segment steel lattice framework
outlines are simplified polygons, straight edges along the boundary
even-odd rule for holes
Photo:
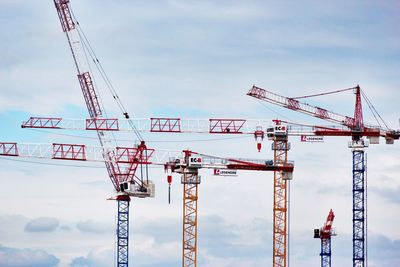
[[[273,267],[281,267],[286,266],[287,242],[287,209],[288,211],[287,202],[287,184],[288,182],[284,174],[285,173],[274,171],[274,196],[273,219]],[[289,145],[286,135],[281,137],[275,137],[275,139],[272,148],[274,151],[274,164],[287,164]]]
[[[182,177],[183,189],[183,241],[182,252],[183,258],[182,267],[193,267],[197,266],[197,230],[198,222],[197,224],[198,201],[198,186],[200,183],[200,179],[197,170],[193,173],[184,173]]]
[[[117,236],[118,248],[117,267],[128,267],[129,259],[129,250],[128,252],[129,246],[129,208],[130,198],[126,196],[120,196],[118,203],[118,217]]]
[[[361,147],[357,147],[353,146],[353,213],[353,266],[358,267],[365,267],[365,182],[365,167],[364,150],[363,146]]]
[[[395,140],[400,140],[400,131],[387,128],[385,129],[379,126],[370,125],[364,124],[361,97],[361,87],[358,85],[355,87],[318,94],[296,97],[292,98],[279,95],[268,90],[255,86],[250,89],[247,95],[289,109],[331,122],[337,123],[346,127],[348,129],[331,129],[315,126],[315,134],[322,136],[352,136],[352,141],[349,146],[353,151],[353,232],[353,266],[357,267],[364,266],[365,258],[365,244],[366,238],[365,219],[365,172],[364,149],[368,144],[362,138],[369,137],[372,143],[379,144],[379,137],[384,137],[387,144],[393,144]],[[297,99],[330,94],[352,90],[356,97],[354,113],[354,117],[344,116],[326,109],[308,104]],[[284,256],[280,252],[281,246],[281,242],[274,240],[274,267],[276,257]],[[286,261],[282,261],[284,265]]]
[[[128,234],[129,217],[119,209],[123,207],[129,208],[130,196],[122,191],[120,185],[127,182],[139,184],[140,191],[144,191],[147,187],[142,178],[135,175],[138,165],[143,163],[144,158],[148,159],[148,152],[144,141],[140,140],[141,144],[131,150],[127,150],[128,154],[119,156],[126,157],[135,158],[137,161],[131,160],[126,161],[126,168],[121,168],[121,165],[115,163],[117,155],[110,149],[112,139],[107,137],[106,130],[96,126],[97,135],[103,151],[104,162],[110,179],[118,195],[116,199],[118,203],[118,214],[117,253],[118,251],[117,262],[118,266],[128,266],[128,255],[129,251],[128,244],[128,238],[123,235],[125,229]],[[70,48],[77,72],[79,82],[90,118],[95,123],[104,121],[103,116],[104,107],[102,107],[95,89],[88,62],[85,53],[85,49],[83,39],[81,38],[82,34],[79,30],[79,25],[74,19],[69,0],[54,0],[55,5],[61,25],[62,29],[66,36]],[[89,123],[86,127],[91,127]]]
[[[321,236],[321,254],[320,252],[321,260],[321,267],[331,267],[331,238],[322,238]]]

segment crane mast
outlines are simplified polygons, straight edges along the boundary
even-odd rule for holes
[[[196,163],[192,164],[189,164],[180,171],[182,174],[182,178],[181,182],[183,185],[183,224],[182,222],[183,230],[182,255],[182,267],[193,267],[197,266],[197,232],[198,225],[197,221],[198,207],[198,189],[200,182],[200,177],[198,172],[198,168],[193,167]],[[185,151],[185,162],[191,162],[191,160],[196,158],[188,158],[192,156],[192,154],[190,151]]]
[[[292,177],[286,175],[282,172],[274,171],[274,195],[273,218],[273,267],[283,267],[287,266],[287,242],[288,234],[287,230],[288,226],[287,220],[288,204],[288,180],[292,179]],[[290,148],[290,144],[288,141],[287,130],[286,126],[282,125],[278,122],[277,122],[274,133],[269,135],[268,139],[273,140],[272,149],[274,152],[274,164],[276,165],[280,164],[285,165],[288,161],[288,151]]]

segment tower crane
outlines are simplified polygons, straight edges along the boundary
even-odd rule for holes
[[[108,148],[115,156],[113,163],[122,168],[133,163],[138,163],[146,165],[155,165],[164,166],[165,170],[175,173],[181,174],[181,181],[184,186],[184,209],[183,224],[184,240],[182,249],[183,251],[183,266],[196,266],[197,262],[197,212],[198,186],[201,181],[199,174],[199,169],[203,168],[219,170],[223,169],[234,170],[271,171],[277,171],[282,173],[287,176],[291,176],[294,168],[293,162],[287,162],[284,164],[274,165],[272,160],[242,159],[217,157],[199,153],[188,150],[183,150],[183,156],[178,156],[178,152],[164,151],[158,151],[150,150],[146,157],[138,157],[137,148],[124,147]],[[0,156],[45,158],[59,160],[92,161],[103,162],[110,160],[103,157],[103,147],[89,147],[84,145],[59,143],[47,144],[18,144],[14,142],[0,142]],[[117,196],[124,195],[139,197],[154,197],[155,190],[154,183],[147,179],[144,183],[147,190],[143,191],[143,185],[126,181],[120,183],[119,192]],[[124,213],[122,218],[118,220],[128,219],[128,213]],[[128,231],[123,234],[128,238]]]
[[[140,142],[136,147],[125,152],[133,154],[137,161],[128,161],[122,169],[116,158],[119,155],[111,149],[111,138],[107,136],[107,132],[100,129],[96,129],[98,139],[102,148],[102,153],[107,172],[117,194],[115,198],[118,204],[117,231],[117,267],[128,267],[129,251],[128,243],[129,234],[129,204],[132,197],[149,197],[149,185],[145,182],[148,180],[147,175],[146,161],[153,150],[147,148],[145,142],[138,132],[135,132],[137,137]],[[90,51],[90,46],[85,48],[85,44],[88,46],[86,37],[80,29],[79,23],[75,19],[71,9],[69,0],[54,0],[55,5],[61,25],[63,31],[66,35],[73,58],[77,72],[78,79],[90,118],[94,120],[101,119],[105,113],[97,92],[86,56],[86,49]],[[137,191],[128,192],[123,190],[122,184],[127,183],[134,184]],[[128,113],[117,96],[113,95],[125,117],[129,117]],[[110,86],[110,83],[102,68],[101,68],[103,76]]]
[[[335,215],[331,208],[325,223],[323,227],[319,229],[314,229],[314,238],[318,238],[321,239],[321,250],[320,254],[321,260],[321,267],[331,267],[331,237],[336,235],[332,226]]]
[[[43,129],[95,130],[100,129],[104,131],[127,131],[132,130],[130,125],[134,125],[136,130],[143,132],[164,133],[205,133],[209,134],[252,135],[255,137],[257,144],[257,150],[261,150],[263,138],[268,134],[269,140],[273,141],[272,148],[274,152],[274,160],[269,163],[279,166],[284,166],[289,164],[287,152],[290,148],[290,144],[287,140],[287,126],[283,125],[275,126],[273,134],[268,130],[271,122],[267,120],[227,119],[216,118],[202,119],[162,118],[153,117],[148,119],[120,119],[110,118],[82,119],[78,120],[74,119],[67,119],[51,117],[31,117],[20,126],[24,128]],[[276,246],[279,247],[279,257],[286,260],[286,252],[285,248],[287,233],[286,217],[288,212],[286,183],[293,178],[291,173],[274,170],[274,235],[279,235],[276,241]],[[191,211],[198,211],[192,207],[197,206],[198,196],[197,198],[198,187],[181,180],[184,187],[184,225],[194,225],[194,227],[184,227],[183,236],[183,266],[196,266],[197,248],[184,244],[193,237],[195,243],[197,243],[197,235],[193,234],[197,231],[197,219],[190,222],[189,217],[185,220],[186,215]],[[313,129],[298,129],[296,134],[309,135],[314,135]],[[284,266],[285,262],[277,266]],[[171,178],[168,175],[168,184]]]
[[[111,139],[107,137],[107,132],[115,129],[116,125],[110,120],[104,117],[105,112],[99,100],[98,93],[95,89],[90,69],[87,62],[85,60],[86,52],[93,53],[91,46],[87,43],[86,37],[80,29],[80,25],[75,19],[71,9],[69,0],[54,0],[55,5],[63,31],[66,35],[68,42],[78,74],[78,78],[90,117],[90,119],[86,121],[88,129],[96,131],[100,143],[104,150],[105,164],[110,178],[114,186],[115,190],[119,193],[116,199],[118,203],[118,233],[117,263],[118,267],[124,267],[128,265],[128,237],[129,217],[128,212],[130,200],[133,195],[126,194],[122,189],[121,184],[126,182],[137,183],[141,185],[140,191],[147,191],[146,185],[143,181],[143,177],[147,177],[147,168],[138,168],[142,161],[131,163],[131,167],[126,169],[124,174],[119,172],[118,166],[114,166],[113,161],[114,156],[109,150]],[[240,133],[240,124],[245,121],[225,120],[216,120],[215,123],[210,129],[210,133],[218,132],[219,128],[221,133],[230,133],[232,129],[234,133]],[[196,256],[197,250],[190,248],[188,253],[185,252],[187,246],[185,240],[197,230],[186,231],[185,229],[197,229],[197,220],[195,227],[184,228],[183,235],[183,262],[184,266],[196,266]],[[127,120],[131,128],[135,133],[140,143],[137,147],[138,154],[145,158],[148,151],[147,146],[131,120]],[[126,119],[130,119],[128,113],[122,104],[114,89],[110,83],[101,66],[100,71]],[[165,125],[174,120],[161,118],[155,121],[152,126],[165,129],[167,126],[171,132],[174,132],[176,124]],[[184,213],[193,206],[197,204],[197,197],[184,197]],[[194,191],[184,181],[184,193],[188,190]],[[144,174],[136,175],[136,170],[145,172]],[[234,124],[230,124],[232,121],[240,123],[238,125]],[[93,58],[97,66],[98,59]],[[191,255],[186,260],[184,255]],[[287,164],[286,159],[280,163]],[[261,149],[261,143],[259,143],[259,149]],[[281,174],[287,177],[292,176]],[[193,221],[188,223],[193,225]],[[53,119],[50,123],[54,123]]]
[[[296,111],[331,122],[339,124],[343,126],[342,128],[330,127],[314,127],[314,131],[315,135],[324,136],[351,136],[352,140],[349,145],[352,151],[353,165],[352,171],[353,177],[352,193],[353,199],[353,214],[352,218],[353,226],[353,266],[358,267],[365,267],[365,244],[366,240],[365,217],[366,208],[365,203],[366,198],[365,185],[366,181],[365,177],[366,163],[364,155],[364,150],[370,143],[362,137],[368,138],[371,144],[379,144],[379,137],[385,138],[387,144],[393,144],[395,140],[399,140],[400,136],[400,131],[373,125],[364,124],[361,99],[362,91],[358,85],[354,87],[330,92],[298,97],[285,97],[254,85],[249,91],[247,95],[282,107]],[[308,104],[297,99],[342,92],[344,91],[353,91],[356,96],[355,105],[354,117],[345,116],[329,111],[326,109]],[[281,254],[278,253],[281,247],[275,245],[275,240],[281,237],[278,233],[274,239],[274,260],[276,256],[282,261]],[[281,266],[280,264],[276,265],[274,261],[274,266]],[[363,95],[369,103],[369,100]]]

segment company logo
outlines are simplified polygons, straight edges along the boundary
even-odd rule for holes
[[[191,159],[190,157],[190,162],[193,163],[200,163],[201,165],[202,161],[202,158],[200,157],[195,157],[197,158],[192,157]]]
[[[214,175],[217,176],[237,176],[237,170],[233,170],[221,169],[214,169]]]
[[[202,157],[189,157],[189,167],[201,167],[202,165],[202,161],[203,163]]]
[[[300,139],[302,143],[303,142],[324,142],[324,140],[323,136],[311,136],[301,135]]]
[[[278,125],[280,126],[275,126],[275,131],[281,132],[285,132],[287,128],[286,127],[285,125]]]

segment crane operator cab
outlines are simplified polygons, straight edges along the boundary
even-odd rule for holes
[[[145,198],[149,197],[154,198],[155,196],[155,184],[150,180],[146,181],[143,181],[143,185],[140,185],[136,183],[128,181],[123,181],[125,182],[120,183],[120,192],[124,194],[128,194],[130,196],[134,197]]]

